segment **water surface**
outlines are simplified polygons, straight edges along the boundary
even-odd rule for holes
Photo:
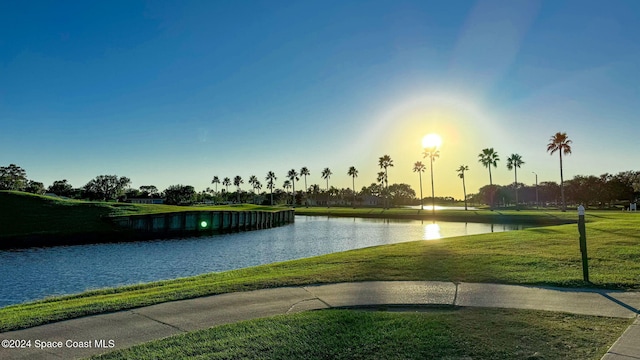
[[[269,229],[204,237],[153,241],[65,246],[4,251],[0,251],[0,306],[4,306],[54,295],[77,293],[85,290],[148,282],[222,271],[379,245],[418,240],[433,240],[446,237],[522,229],[520,225],[498,225],[433,221],[314,217],[296,216],[294,224]]]

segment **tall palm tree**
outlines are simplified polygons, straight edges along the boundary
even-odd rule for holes
[[[478,155],[479,159],[479,162],[483,164],[484,166],[488,168],[489,172],[490,182],[490,206],[493,210],[494,200],[494,193],[492,181],[491,166],[497,167],[497,162],[500,160],[498,155],[493,148],[486,148]]]
[[[260,190],[262,187],[262,185],[260,181],[256,180],[256,181],[253,185],[254,191],[254,195],[256,191],[256,190]],[[254,203],[258,201],[254,200]]]
[[[386,188],[385,197],[385,204],[388,209],[388,201],[387,197],[388,189],[388,170],[387,172],[388,167],[393,167],[393,161],[390,157],[390,156],[385,154],[385,155],[379,158],[379,160],[378,164],[380,168],[384,168],[385,176],[384,180],[385,182],[385,190]]]
[[[307,175],[311,175],[309,170],[306,166],[301,168],[300,173],[301,176],[304,176],[305,182],[305,204],[308,208],[307,193],[307,188],[308,190],[307,183]]]
[[[463,185],[463,191],[465,207],[465,210],[468,210],[467,205],[466,186],[465,181],[465,177],[464,173],[469,170],[469,167],[465,165],[461,165],[456,171],[458,172],[458,176],[462,179]]]
[[[329,207],[329,181],[330,177],[332,174],[331,170],[327,167],[322,171],[321,175],[323,179],[326,179],[327,185],[327,207]]]
[[[358,170],[353,166],[352,165],[349,169],[347,174],[352,177],[353,198],[352,207],[356,208],[355,207],[355,199],[356,195],[355,188],[355,177],[359,176],[358,175]]]
[[[229,191],[228,188],[231,184],[231,181],[229,177],[225,177],[223,180],[222,185],[226,187],[226,189],[225,200],[228,201],[228,195]]]
[[[296,171],[295,169],[290,169],[287,175],[288,179],[292,182],[293,188],[293,201],[292,203],[294,208],[295,206],[295,181],[299,180],[298,175],[299,175]]]
[[[248,181],[248,182],[251,186],[253,188],[254,200],[254,204],[256,201],[255,184],[259,181],[255,175],[251,175]]]
[[[242,178],[240,178],[242,177],[238,175],[234,177],[233,183],[237,188],[237,202],[240,203],[240,194],[241,190],[240,186],[243,182],[244,183]]]
[[[435,213],[435,199],[434,186],[433,169],[433,165],[434,159],[438,158],[440,153],[436,146],[432,146],[434,147],[425,148],[423,152],[423,158],[429,158],[430,160],[431,188],[432,186],[432,211],[434,215]]]
[[[288,193],[288,190],[291,189],[291,181],[287,179],[288,180],[285,180],[283,184],[283,188],[285,192],[285,194]],[[287,199],[285,202],[285,204],[289,202],[288,201]],[[284,198],[286,199],[286,197]]]
[[[267,182],[267,188],[270,189],[271,193],[271,204],[273,207],[273,193],[274,183],[277,178],[275,175],[276,174],[272,171],[269,171],[265,179]]]
[[[218,176],[214,176],[211,183],[214,184],[215,184],[215,190],[217,194],[217,186],[220,182],[220,180]]]
[[[567,155],[571,154],[571,145],[572,141],[568,139],[566,132],[558,132],[551,137],[547,146],[547,151],[552,155],[558,150],[560,161],[561,190],[562,208],[562,212],[566,211],[566,207],[564,191],[563,182],[563,172],[562,157],[563,153]]]
[[[421,161],[419,161],[415,163],[413,168],[413,172],[417,172],[419,173],[420,185],[420,202],[421,210],[423,210],[423,198],[422,183],[421,176],[422,172],[424,172],[426,167],[425,166]]]
[[[507,159],[507,166],[508,170],[514,170],[515,180],[515,190],[516,210],[518,207],[518,193],[517,172],[517,168],[520,168],[524,163],[524,161],[522,161],[522,157],[518,154],[513,154],[508,158]]]

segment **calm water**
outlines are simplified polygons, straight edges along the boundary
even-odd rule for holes
[[[190,276],[210,272],[216,272],[281,261],[308,257],[370,246],[417,240],[432,240],[445,237],[522,229],[520,225],[500,225],[402,220],[363,219],[296,216],[295,224],[271,229],[206,237],[171,240],[42,248],[0,252],[0,306],[4,306],[54,295],[77,293],[85,290]]]

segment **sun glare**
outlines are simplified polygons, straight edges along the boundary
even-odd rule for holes
[[[442,145],[442,141],[441,137],[437,134],[431,133],[432,134],[425,135],[422,139],[422,147],[425,148],[430,148],[434,147],[438,148]]]

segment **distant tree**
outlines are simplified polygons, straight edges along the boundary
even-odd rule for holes
[[[115,175],[100,175],[90,181],[84,186],[84,190],[90,198],[106,200],[115,199],[124,192],[131,182],[130,178],[124,177],[119,177]]]
[[[125,199],[129,199],[145,197],[139,189],[131,188],[129,188],[124,191],[124,195],[123,198]]]
[[[321,176],[324,179],[326,179],[327,187],[327,194],[329,190],[329,181],[330,177],[332,174],[331,170],[327,167],[322,171]],[[327,207],[329,207],[329,198],[327,198]],[[328,193],[327,195],[329,195]]]
[[[191,204],[195,201],[196,197],[196,192],[193,186],[187,185],[187,186],[179,184],[170,186],[164,191],[165,201],[167,204],[174,205],[187,205]]]
[[[516,209],[518,206],[518,190],[517,173],[517,169],[521,167],[524,163],[524,161],[522,161],[522,157],[518,154],[513,154],[508,158],[507,159],[507,166],[508,170],[514,170],[515,181],[514,183],[515,193],[515,197]]]
[[[462,179],[463,185],[463,191],[465,207],[465,210],[468,210],[467,203],[466,185],[465,182],[465,171],[469,171],[469,167],[465,165],[461,165],[456,171],[458,172],[458,176]]]
[[[40,195],[44,194],[46,190],[43,183],[34,181],[33,180],[29,180],[25,189],[25,191],[31,193],[36,194],[40,194]]]
[[[157,196],[159,195],[159,191],[157,187],[153,185],[144,185],[139,187],[140,195],[140,196],[145,197],[152,197]]]
[[[27,178],[26,171],[22,168],[14,164],[10,164],[9,166],[4,167],[0,167],[0,190],[9,190],[22,191],[26,188],[27,184]]]
[[[559,184],[552,182],[541,182],[539,185],[539,193],[540,199],[544,204],[549,203],[558,204],[561,192]]]
[[[311,174],[310,173],[309,169],[306,166],[301,168],[300,173],[301,176],[304,176],[305,182],[305,203],[308,208],[307,193],[306,195],[308,187],[307,186],[307,176]]]
[[[285,180],[283,184],[283,188],[285,192],[285,194],[288,194],[289,189],[291,189],[292,185],[291,181],[289,180]],[[285,198],[285,204],[288,204],[288,200],[289,199]]]
[[[60,180],[54,181],[52,185],[48,187],[48,192],[53,193],[59,196],[70,197],[73,193],[73,189],[72,185],[68,183],[66,179],[62,179],[64,180]]]
[[[568,139],[566,132],[558,132],[551,137],[547,146],[547,150],[552,156],[557,150],[559,154],[560,164],[560,174],[561,180],[560,187],[562,203],[562,212],[566,211],[566,205],[564,191],[563,170],[562,157],[563,153],[567,155],[571,154],[571,145],[572,141]]]
[[[492,166],[497,168],[497,162],[500,160],[498,155],[493,148],[486,148],[478,155],[479,159],[479,162],[483,164],[484,166],[488,168],[489,172],[490,182],[490,188],[493,188],[491,169]],[[491,192],[489,203],[490,201],[490,206],[493,210],[494,202],[494,196]]]
[[[277,180],[277,177],[276,177],[274,172],[273,171],[269,171],[265,179],[267,182],[267,188],[270,189],[271,193],[271,205],[273,205],[273,192],[275,180]]]
[[[261,182],[257,180],[253,183],[253,185],[252,186],[254,190],[254,195],[255,197],[255,192],[261,190],[262,186]],[[256,202],[254,198],[254,203]]]
[[[237,201],[238,203],[242,202],[240,200],[241,187],[240,186],[243,182],[243,180],[241,176],[238,175],[234,177],[233,183],[237,188]]]
[[[358,175],[358,170],[353,166],[351,166],[346,174],[352,177],[352,181],[353,195],[352,207],[356,208],[355,207],[355,200],[356,196],[355,187],[355,179]]]
[[[389,193],[395,205],[406,205],[411,203],[415,197],[415,191],[407,184],[402,183],[400,184],[393,184],[389,186]]]
[[[385,177],[384,177],[386,193],[388,193],[388,167],[393,167],[393,161],[390,157],[390,156],[386,154],[379,158],[378,166],[379,164],[380,168],[383,168],[385,173]],[[388,200],[386,194],[385,195],[385,203],[387,209],[388,207]]]
[[[295,206],[295,182],[299,180],[298,175],[299,175],[294,168],[288,171],[287,178],[291,181],[293,188],[293,201],[292,203],[294,208]]]
[[[413,172],[417,172],[419,173],[420,191],[420,202],[421,210],[423,210],[423,198],[422,183],[421,176],[422,172],[424,172],[426,167],[425,166],[421,161],[419,161],[415,163],[413,168]]]
[[[214,184],[215,184],[215,190],[217,194],[217,185],[220,184],[220,180],[218,176],[214,176],[211,183]]]
[[[256,201],[256,195],[255,191],[256,189],[255,185],[259,182],[257,177],[255,175],[251,175],[248,181],[253,190],[254,198],[254,204]]]
[[[435,214],[435,197],[434,186],[433,169],[433,165],[434,159],[438,158],[440,153],[436,146],[434,146],[429,148],[425,148],[423,152],[423,158],[429,158],[430,160],[431,185],[432,189],[432,213]]]
[[[226,193],[230,192],[229,191],[228,188],[231,184],[231,179],[229,177],[225,177],[222,183],[222,185],[226,187]]]

